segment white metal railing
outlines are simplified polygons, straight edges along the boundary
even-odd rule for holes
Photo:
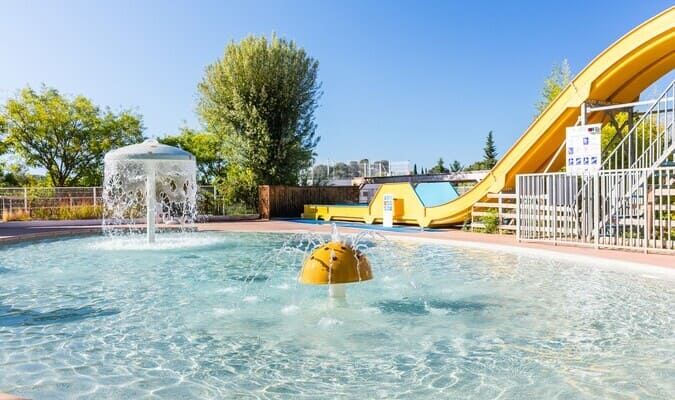
[[[639,195],[639,191],[645,188],[648,180],[652,177],[655,168],[673,165],[675,149],[675,81],[673,81],[653,103],[628,133],[604,160],[601,168],[604,172],[604,180],[609,186],[602,186],[602,194],[596,207],[603,210],[601,219],[598,223],[598,228],[601,232],[607,227],[614,226],[613,216],[620,215],[625,207],[626,200]],[[588,178],[584,180],[579,193],[588,192],[592,181]],[[620,171],[630,170],[631,174],[625,174]],[[616,199],[624,199],[617,203]]]
[[[571,242],[598,247],[634,249],[675,252],[675,167],[661,167],[624,170],[600,171],[596,176],[568,176],[562,173],[518,175],[516,184],[517,210],[517,239],[524,241],[540,241],[558,243]]]

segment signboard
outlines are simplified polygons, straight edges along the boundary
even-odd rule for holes
[[[393,211],[394,201],[393,194],[383,194],[383,227],[393,227]]]
[[[601,164],[601,123],[581,126],[569,127],[566,130],[566,138],[567,156],[566,170],[568,175],[594,174],[599,171]]]

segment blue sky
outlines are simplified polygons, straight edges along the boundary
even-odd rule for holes
[[[628,31],[671,5],[670,1],[509,1],[296,1],[20,1],[0,0],[0,101],[28,84],[36,88],[43,83],[67,94],[83,94],[102,107],[132,108],[143,115],[149,137],[176,133],[185,122],[192,127],[200,126],[195,111],[197,86],[207,65],[221,57],[226,44],[252,34],[276,34],[294,40],[320,62],[320,76],[324,92],[316,117],[321,141],[317,149],[319,160],[383,159],[406,160],[430,168],[440,156],[449,162],[456,159],[466,164],[481,158],[487,132],[493,130],[500,155],[514,143],[533,119],[535,105],[543,82],[553,65],[567,59],[574,74],[579,71],[596,55]]]

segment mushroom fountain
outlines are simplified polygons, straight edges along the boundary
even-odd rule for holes
[[[178,148],[158,143],[156,139],[148,139],[141,143],[127,146],[108,152],[104,158],[104,177],[103,200],[104,206],[103,223],[104,230],[110,231],[125,227],[131,231],[142,231],[141,222],[145,222],[148,243],[155,243],[156,218],[167,224],[179,224],[181,228],[193,224],[197,216],[196,197],[197,192],[195,155]]]

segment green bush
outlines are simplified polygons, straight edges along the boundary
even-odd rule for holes
[[[497,209],[490,209],[487,211],[489,215],[481,217],[481,222],[483,223],[485,232],[488,233],[494,233],[498,231],[499,225],[499,217]]]

